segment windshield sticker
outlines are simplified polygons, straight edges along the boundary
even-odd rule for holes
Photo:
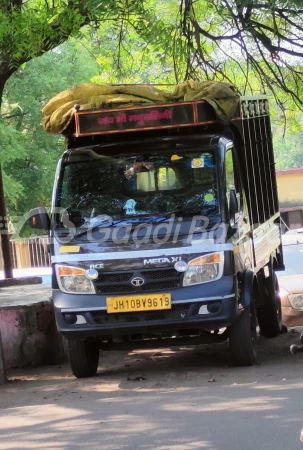
[[[203,155],[204,165],[205,168],[208,168],[213,167],[212,154],[208,153],[207,153]]]
[[[202,158],[195,158],[191,160],[191,168],[203,168],[204,166],[204,159]]]
[[[126,212],[126,214],[136,214],[135,207],[135,206],[137,202],[133,199],[128,199],[130,200],[127,200],[123,208]]]
[[[173,154],[171,157],[171,161],[176,161],[184,158],[182,157],[184,156],[180,156],[176,154]]]
[[[206,202],[212,202],[214,199],[214,195],[210,193],[206,194],[204,198]]]

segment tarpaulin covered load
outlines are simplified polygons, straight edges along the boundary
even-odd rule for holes
[[[80,84],[64,91],[53,97],[43,109],[43,126],[46,131],[53,134],[58,134],[63,133],[71,121],[75,111],[74,106],[76,104],[80,105],[80,110],[96,110],[102,108],[136,106],[142,104],[148,105],[149,104],[205,100],[214,108],[218,117],[226,122],[230,121],[235,111],[238,102],[239,96],[232,84],[216,81],[208,81],[198,82],[190,80],[176,86],[173,92],[169,92],[147,85],[111,85],[89,84]]]

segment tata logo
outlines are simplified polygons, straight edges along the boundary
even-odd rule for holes
[[[99,269],[103,269],[104,267],[104,263],[97,263],[99,264],[94,264],[90,265],[90,269],[94,269],[98,270]]]
[[[144,259],[143,264],[146,265],[151,265],[167,263],[170,264],[175,263],[182,260],[181,256],[173,256],[171,257],[154,258],[150,259]]]
[[[142,286],[144,283],[145,282],[143,278],[139,277],[136,277],[131,280],[131,284],[136,287]]]

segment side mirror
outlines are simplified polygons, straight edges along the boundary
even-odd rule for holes
[[[29,224],[31,228],[36,229],[40,229],[49,231],[50,229],[50,219],[44,207],[39,207],[31,210],[30,209],[29,216]]]
[[[230,198],[229,211],[230,217],[235,219],[236,215],[239,211],[239,207],[238,203],[237,194],[235,189],[231,189],[230,192]]]

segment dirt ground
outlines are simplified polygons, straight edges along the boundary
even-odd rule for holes
[[[161,349],[107,352],[100,352],[99,370],[97,376],[92,378],[79,380],[74,378],[67,363],[61,365],[33,368],[13,369],[8,374],[9,378],[7,383],[0,387],[0,408],[6,408],[19,407],[81,398],[85,397],[106,396],[110,393],[114,395],[123,396],[133,395],[137,392],[147,392],[160,391],[164,389],[191,389],[195,387],[204,387],[212,384],[228,386],[250,383],[303,381],[303,353],[291,356],[289,348],[292,343],[298,344],[300,335],[303,329],[298,328],[291,330],[277,338],[273,339],[258,338],[258,344],[259,364],[255,366],[238,368],[231,365],[228,343],[212,345]]]

